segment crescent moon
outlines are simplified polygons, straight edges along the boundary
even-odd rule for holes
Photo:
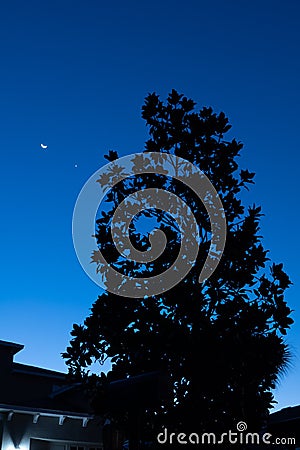
[[[48,146],[43,144],[40,144],[41,148],[46,149],[48,148]]]

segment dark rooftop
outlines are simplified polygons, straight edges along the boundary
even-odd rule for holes
[[[271,414],[270,417],[270,421],[269,419],[270,424],[273,424],[291,421],[300,419],[300,405],[296,406],[290,407],[287,407],[282,409]]]
[[[0,369],[0,403],[2,411],[6,404],[8,409],[25,409],[35,409],[51,411],[65,411],[72,412],[76,414],[83,413],[90,413],[91,409],[88,401],[80,383],[74,383],[68,378],[68,374],[35,366],[14,362],[14,355],[24,348],[23,345],[0,340],[0,354],[1,358]]]

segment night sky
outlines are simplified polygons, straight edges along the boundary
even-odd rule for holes
[[[215,112],[224,111],[233,126],[229,135],[245,143],[239,165],[256,173],[256,183],[244,197],[245,202],[261,204],[264,215],[261,231],[270,258],[277,263],[281,262],[294,284],[285,297],[292,309],[295,322],[287,336],[293,355],[292,366],[275,391],[278,407],[300,404],[299,315],[299,200],[300,94],[299,85],[300,63],[300,3],[296,0],[212,1],[114,1],[110,2],[69,0],[31,1],[16,0],[2,3],[0,9],[0,85],[1,97],[0,120],[1,219],[0,224],[1,252],[0,339],[25,344],[25,349],[16,357],[17,361],[63,371],[67,369],[60,355],[68,345],[72,324],[82,322],[99,293],[99,287],[88,278],[78,262],[72,243],[72,215],[77,196],[87,179],[106,162],[103,156],[110,148],[118,151],[121,156],[142,151],[148,134],[140,113],[145,96],[154,91],[164,99],[173,88],[194,99],[199,107],[212,106]]]

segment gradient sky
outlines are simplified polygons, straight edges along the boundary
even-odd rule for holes
[[[113,2],[66,0],[26,1],[16,0],[2,3],[0,9],[0,89],[1,93],[0,126],[1,215],[0,228],[1,252],[0,339],[23,343],[26,348],[17,356],[17,361],[58,370],[67,370],[60,354],[68,344],[73,323],[83,322],[100,290],[86,275],[79,264],[72,244],[71,223],[75,201],[84,183],[105,161],[102,156],[111,148],[123,155],[142,151],[148,134],[141,116],[141,107],[147,94],[154,91],[164,99],[173,88],[194,99],[199,107],[212,106],[216,112],[224,111],[232,124],[231,135],[244,143],[240,166],[256,173],[256,184],[245,197],[246,202],[261,204],[265,215],[262,222],[264,244],[274,262],[282,262],[294,284],[285,297],[293,311],[294,325],[287,338],[294,356],[291,368],[276,389],[277,408],[300,404],[300,370],[299,253],[299,166],[300,94],[299,85],[300,63],[300,4],[298,0],[278,1],[263,1],[217,0],[213,2],[185,0],[176,2],[167,0]],[[48,145],[46,150],[41,150],[40,143]]]

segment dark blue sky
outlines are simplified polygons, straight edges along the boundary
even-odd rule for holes
[[[279,407],[300,403],[299,378],[300,374],[299,259],[300,248],[298,235],[299,211],[299,142],[300,4],[298,0],[280,1],[182,1],[122,2],[80,1],[76,0],[26,1],[18,0],[1,4],[0,19],[1,64],[0,69],[1,106],[0,110],[1,188],[1,293],[0,338],[23,343],[26,347],[18,357],[18,361],[60,370],[66,370],[60,355],[68,343],[72,324],[83,320],[100,291],[79,266],[72,244],[71,223],[74,205],[83,183],[104,163],[103,154],[114,148],[121,155],[142,151],[147,133],[140,111],[147,92],[156,91],[164,99],[172,87],[195,100],[199,107],[212,106],[216,112],[225,111],[233,127],[230,134],[245,144],[240,163],[242,167],[256,172],[256,184],[244,200],[262,205],[265,216],[261,224],[265,247],[271,250],[270,257],[276,262],[281,262],[294,283],[286,298],[294,313],[295,324],[287,339],[294,354],[293,366],[275,392]],[[47,151],[40,148],[41,142],[48,145]]]

